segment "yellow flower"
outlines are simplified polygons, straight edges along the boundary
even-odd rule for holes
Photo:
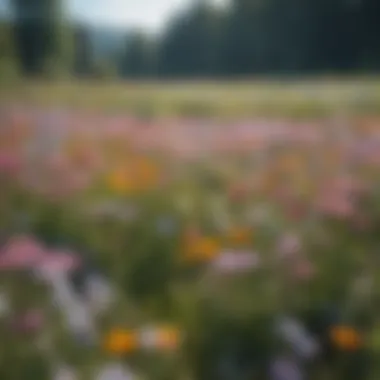
[[[347,326],[336,326],[331,329],[330,334],[330,338],[334,345],[339,348],[344,350],[353,351],[359,348],[362,343],[362,339],[357,331],[351,327]]]
[[[199,262],[205,262],[209,261],[215,258],[219,253],[221,248],[218,240],[212,237],[197,237],[185,243],[186,244],[184,257],[186,261]]]
[[[136,182],[132,176],[130,171],[123,169],[116,169],[110,173],[107,179],[107,184],[109,189],[117,193],[123,194],[133,192],[136,188]]]
[[[130,353],[134,351],[138,348],[138,341],[136,333],[128,331],[121,329],[114,329],[107,335],[104,343],[104,347],[107,352],[114,354],[125,354]]]

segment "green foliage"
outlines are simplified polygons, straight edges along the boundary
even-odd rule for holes
[[[39,0],[32,3],[24,0],[13,0],[13,8],[15,13],[14,30],[15,41],[17,46],[17,56],[24,75],[45,75],[52,78],[60,77],[63,70],[70,70],[70,65],[72,52],[71,47],[71,36],[63,19],[62,8],[62,4],[60,0]]]
[[[15,80],[16,81],[20,79],[20,75],[19,70],[17,66],[17,62],[13,59],[9,58],[1,58],[0,61],[0,82],[3,84],[15,84]]]
[[[109,55],[107,59],[117,61],[116,68],[95,68],[96,78],[111,78],[117,75],[124,78],[179,77],[197,78],[263,75],[286,75],[334,72],[378,71],[380,64],[380,51],[378,41],[380,18],[379,3],[375,0],[365,0],[358,2],[340,1],[291,0],[285,3],[281,0],[253,1],[233,0],[230,7],[225,8],[212,5],[210,1],[198,1],[172,18],[161,35],[150,37],[143,32],[135,31],[128,36],[123,50]],[[13,0],[12,4],[16,14],[15,35],[18,62],[23,74],[34,75],[45,74],[53,78],[62,76],[54,73],[64,70],[77,73],[79,63],[81,73],[88,74],[92,69],[93,58],[89,41],[78,43],[72,32],[73,27],[62,15],[62,0],[38,0],[33,2],[22,0]],[[59,70],[51,68],[50,60],[59,60]],[[91,33],[89,28],[80,26],[85,34]],[[39,16],[25,19],[24,14]]]

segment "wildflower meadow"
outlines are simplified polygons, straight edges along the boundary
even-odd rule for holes
[[[299,380],[376,380],[380,375],[376,357],[380,355],[379,284],[380,184],[380,118],[376,116],[294,118],[288,117],[221,118],[180,116],[145,117],[128,112],[7,103],[0,112],[0,379],[9,380]]]

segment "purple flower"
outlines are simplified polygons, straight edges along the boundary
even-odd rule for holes
[[[270,370],[270,380],[303,380],[304,376],[301,370],[297,364],[293,360],[285,358],[276,358],[272,364]]]

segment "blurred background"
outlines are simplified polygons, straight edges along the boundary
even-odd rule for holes
[[[380,284],[378,239],[380,231],[380,0],[0,0],[0,380],[378,380],[380,375]]]
[[[100,0],[2,0],[0,4],[1,24],[1,72],[4,77],[15,69],[22,75],[35,76],[68,75],[76,77],[89,77],[106,76],[123,79],[132,78],[224,78],[249,77],[260,75],[296,75],[376,72],[380,67],[379,26],[379,3],[375,0],[333,0],[329,1],[303,0],[181,0],[104,1]]]

